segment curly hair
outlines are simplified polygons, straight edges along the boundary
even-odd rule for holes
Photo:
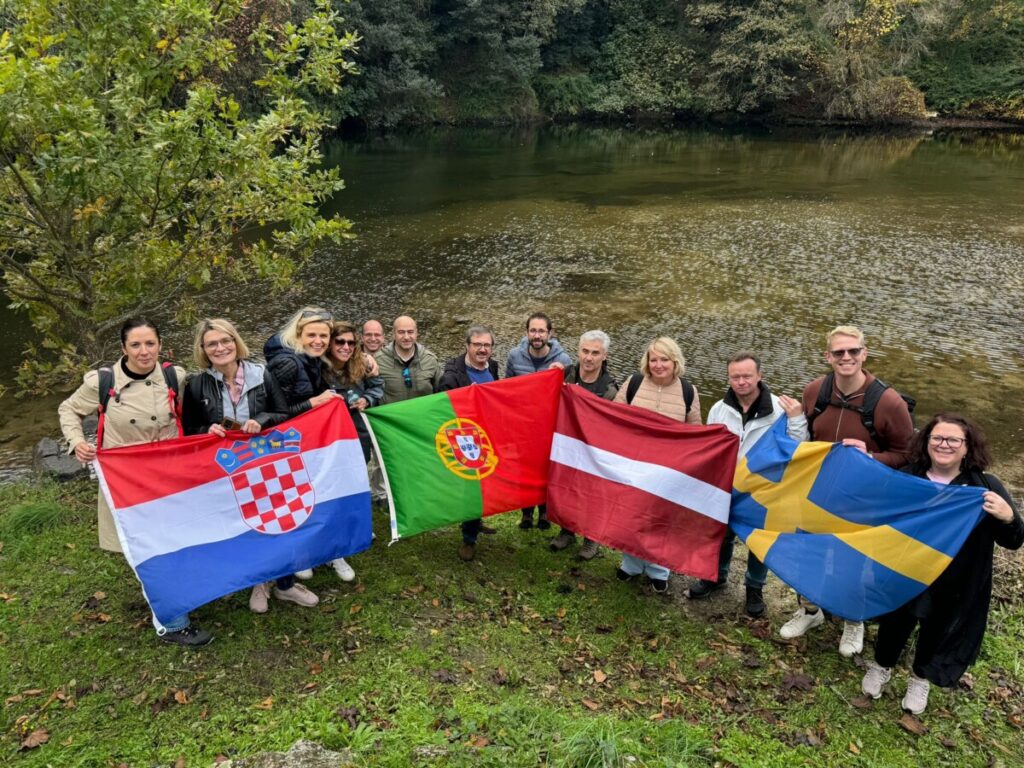
[[[327,358],[334,376],[342,385],[350,386],[363,380],[368,372],[365,355],[358,345],[359,335],[356,325],[349,321],[340,320],[332,323],[331,341],[332,345],[328,353]],[[357,343],[347,361],[343,363],[334,356],[333,342],[339,335],[351,333]]]

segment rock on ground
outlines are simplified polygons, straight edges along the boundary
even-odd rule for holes
[[[251,757],[234,760],[220,764],[217,768],[343,768],[353,764],[352,754],[348,751],[338,752],[327,750],[314,742],[299,740],[292,745],[288,752],[268,752]]]
[[[73,455],[69,455],[64,452],[55,440],[48,438],[42,438],[36,446],[33,455],[33,470],[38,474],[48,475],[60,481],[65,481],[88,475],[88,468],[80,463]]]

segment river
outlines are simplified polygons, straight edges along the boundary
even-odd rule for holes
[[[953,133],[886,135],[836,132],[692,130],[558,126],[518,130],[478,129],[440,130],[335,142],[327,147],[328,162],[339,165],[348,187],[328,206],[353,220],[358,240],[321,252],[304,276],[305,288],[272,303],[240,293],[235,306],[208,309],[237,319],[247,337],[261,341],[300,303],[321,303],[352,319],[410,313],[419,320],[422,340],[444,356],[457,353],[467,321],[492,323],[498,335],[498,360],[520,339],[528,312],[547,311],[570,352],[582,330],[604,328],[612,337],[611,365],[620,376],[634,370],[646,341],[664,334],[679,340],[706,411],[725,389],[725,359],[740,348],[761,353],[772,390],[797,394],[804,383],[827,370],[822,355],[825,331],[838,324],[858,324],[868,335],[868,369],[917,399],[919,424],[938,408],[957,408],[978,419],[990,434],[1000,460],[1018,460],[1024,424],[1024,134]],[[0,430],[0,478],[23,473],[33,441],[56,429],[55,400],[18,403],[8,393]],[[4,310],[0,363],[7,372],[15,366],[27,326]],[[191,342],[187,330],[169,332],[168,345],[185,354]]]

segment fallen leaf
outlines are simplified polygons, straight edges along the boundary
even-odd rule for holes
[[[269,710],[273,708],[273,697],[267,697],[267,698],[255,705],[254,706],[255,708],[265,710]]]
[[[5,706],[9,706],[12,704],[19,703],[23,700],[23,696],[19,694],[8,697],[5,701]]]
[[[699,670],[704,670],[715,664],[715,658],[712,656],[705,656],[695,661],[694,667]]]
[[[910,733],[917,735],[923,735],[927,733],[927,729],[921,721],[911,713],[908,712],[903,714],[898,723],[903,729]]]
[[[592,711],[596,711],[602,708],[600,704],[591,700],[587,698],[583,698],[581,703],[587,708]]]
[[[782,684],[783,690],[789,690],[796,689],[806,691],[811,690],[814,686],[814,680],[810,676],[800,673],[788,673],[783,676]]]
[[[861,694],[850,701],[852,706],[861,709],[870,708],[873,704],[873,698],[865,694]]]
[[[470,674],[474,674],[476,670],[469,662],[463,661],[462,665]]]
[[[664,712],[659,712],[649,716],[649,720],[653,721],[657,721],[664,720],[665,716]]]
[[[144,703],[147,697],[147,693],[144,691],[138,694],[131,699],[133,705],[138,706]]]
[[[173,764],[174,768],[186,768],[187,765],[186,760],[183,756],[179,756]]]
[[[355,614],[359,613],[362,609],[362,604],[353,604],[350,608],[350,614]]]
[[[435,598],[431,600],[431,605],[434,607],[439,607],[440,605],[440,600],[437,598]]]
[[[91,596],[98,601],[102,601],[107,597],[106,593],[102,591],[97,591]]]
[[[209,718],[209,710],[208,706],[204,706],[200,713],[200,721],[207,721]]]
[[[42,689],[30,689],[22,692],[24,696],[28,697],[32,697],[41,695],[45,691]]]
[[[508,673],[503,667],[499,666],[493,675],[492,678],[495,684],[500,685],[506,685],[509,681]]]
[[[181,705],[185,705],[189,703],[189,699],[186,691],[182,690],[176,690],[174,693],[174,699],[177,703]]]
[[[219,765],[230,761],[230,758],[222,754],[217,754],[214,759],[214,765]]]
[[[556,612],[556,616],[559,618],[564,618],[567,614],[567,609],[563,607],[560,607]]]
[[[21,743],[21,749],[25,750],[37,748],[49,741],[49,735],[46,730],[41,728],[33,731],[25,737]]]
[[[938,740],[942,746],[948,749],[955,749],[956,743],[951,739],[947,737],[942,736],[938,736]]]
[[[480,736],[471,742],[471,746],[478,749],[481,749],[489,745],[489,741],[486,737]]]
[[[850,743],[848,746],[849,751],[856,755],[859,755],[861,750],[855,743]]]
[[[303,691],[310,691],[315,690],[319,685],[315,682],[308,682],[303,686]]]
[[[607,680],[608,675],[599,669],[598,669],[593,671],[593,677],[595,682],[600,684]]]
[[[454,677],[449,669],[443,668],[433,672],[432,677],[439,682],[448,684],[456,682]]]

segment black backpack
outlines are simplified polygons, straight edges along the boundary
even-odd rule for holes
[[[103,430],[106,410],[111,397],[119,397],[114,388],[114,378],[113,369],[108,366],[98,368],[98,390],[99,396],[97,436],[97,446],[102,447]],[[168,398],[172,412],[177,422],[179,435],[182,435],[181,416],[181,407],[178,389],[178,378],[172,362],[163,362],[161,368],[168,390]]]
[[[631,404],[645,376],[641,373],[632,374],[627,382],[626,403]],[[684,377],[679,377],[682,384],[685,408],[685,415],[688,415],[692,407],[695,393],[693,385]]]
[[[819,415],[830,405],[859,413],[863,425],[868,432],[872,441],[877,445],[880,451],[886,450],[887,443],[878,433],[875,427],[874,416],[875,409],[883,394],[890,386],[880,379],[876,378],[864,393],[862,404],[858,405],[830,399],[834,386],[834,373],[829,373],[825,377],[817,396],[813,411],[808,417],[807,422],[808,430],[813,438],[812,426],[815,418]],[[897,391],[906,404],[912,419],[916,404],[916,399]]]

